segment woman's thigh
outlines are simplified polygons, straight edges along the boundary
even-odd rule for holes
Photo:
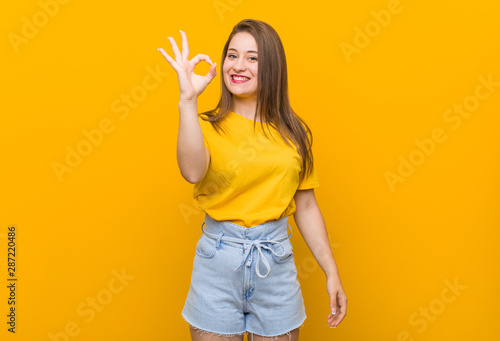
[[[298,341],[299,339],[299,328],[293,330],[286,334],[275,337],[266,337],[255,334],[249,333],[248,336],[248,341],[271,341],[269,340],[278,341]]]
[[[193,341],[243,341],[244,337],[243,335],[238,335],[227,337],[229,336],[221,336],[213,335],[209,333],[201,331],[195,329],[190,327],[191,339]]]

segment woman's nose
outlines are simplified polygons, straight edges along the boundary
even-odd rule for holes
[[[234,68],[237,70],[245,70],[246,68],[245,61],[241,58],[239,59],[238,59],[234,65]]]

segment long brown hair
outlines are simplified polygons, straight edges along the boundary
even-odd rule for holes
[[[246,19],[235,25],[224,47],[221,59],[220,68],[222,74],[229,44],[234,35],[240,32],[249,32],[256,41],[259,55],[257,101],[255,118],[260,118],[262,129],[264,121],[277,130],[287,145],[291,146],[287,139],[291,139],[297,149],[302,161],[302,172],[300,181],[311,174],[313,166],[312,141],[312,133],[305,121],[296,114],[291,107],[289,99],[288,86],[287,66],[284,48],[278,33],[268,24],[260,20]],[[204,112],[199,115],[205,115],[208,119],[202,118],[206,121],[210,121],[215,130],[220,134],[219,130],[224,131],[220,123],[231,112],[233,104],[233,98],[222,78],[221,85],[221,97],[215,109]],[[254,130],[257,121],[254,120]],[[264,130],[265,137],[269,138]]]

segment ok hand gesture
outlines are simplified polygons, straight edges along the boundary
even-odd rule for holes
[[[180,51],[173,37],[168,37],[172,47],[175,56],[175,60],[168,55],[162,47],[158,49],[176,72],[178,77],[180,92],[180,96],[181,100],[196,100],[199,95],[204,91],[207,86],[217,74],[216,69],[216,63],[213,63],[208,55],[200,54],[188,61],[189,51],[187,37],[185,32],[181,31],[180,30],[182,39],[182,54]],[[205,76],[198,75],[194,73],[195,66],[203,60],[212,65]]]

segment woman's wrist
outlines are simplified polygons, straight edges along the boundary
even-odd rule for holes
[[[179,106],[190,106],[197,105],[197,97],[192,98],[184,97],[181,96],[178,103]]]
[[[335,268],[325,271],[325,274],[328,279],[338,279],[339,283],[340,281],[340,277],[337,268]]]

